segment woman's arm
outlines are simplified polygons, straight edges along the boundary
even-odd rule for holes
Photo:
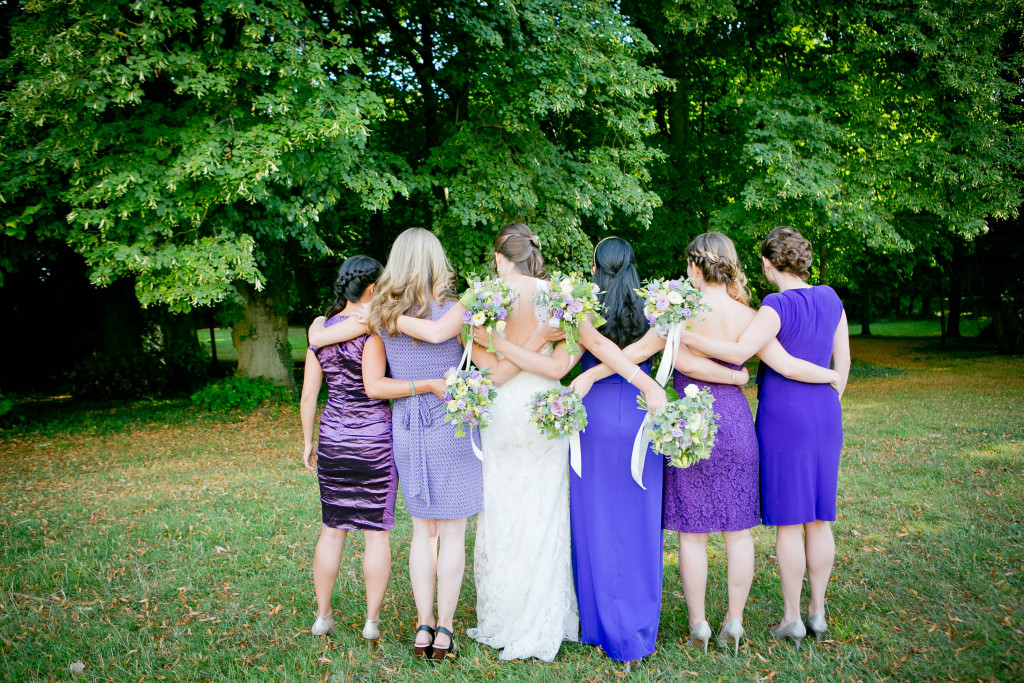
[[[753,319],[736,342],[730,342],[704,337],[684,329],[680,338],[684,344],[704,355],[737,364],[744,363],[769,343],[777,335],[781,328],[781,321],[776,311],[768,306],[762,306]]]
[[[715,362],[708,358],[694,355],[685,344],[680,343],[674,368],[688,377],[711,383],[727,385],[745,386],[749,380],[749,372],[744,368],[733,370]]]
[[[845,310],[844,310],[834,335],[833,344],[833,361],[834,369],[838,376],[838,383],[833,385],[841,398],[845,391],[848,379],[851,362],[851,356],[849,343],[848,322]]]
[[[544,331],[543,326],[535,330],[524,346],[519,346],[498,335],[494,335],[493,342],[494,348],[519,369],[556,380],[561,379],[574,364],[575,359],[571,363],[564,345],[557,345],[550,356],[538,353],[546,341],[543,336]],[[491,335],[483,328],[477,327],[473,329],[476,345],[485,346],[491,343]]]
[[[322,369],[313,351],[307,350],[305,362],[303,382],[300,401],[300,417],[304,439],[303,462],[306,468],[311,471],[316,471],[313,443],[313,435],[315,423],[317,403],[323,376]]]
[[[805,383],[836,384],[839,376],[834,370],[791,356],[776,338],[772,340],[756,354],[774,370],[786,378]]]
[[[326,318],[322,316],[316,318],[307,333],[309,344],[318,347],[342,343],[366,334],[365,319],[353,315],[329,327],[324,326]]]
[[[445,383],[443,379],[416,380],[412,381],[395,379],[386,376],[387,361],[384,344],[379,335],[372,335],[367,340],[363,348],[362,363],[363,384],[367,394],[372,398],[389,399],[409,397],[414,394],[432,393],[442,399],[445,392]]]
[[[456,336],[460,331],[464,323],[463,314],[466,310],[461,304],[456,302],[449,311],[436,321],[428,320],[406,315],[399,316],[397,323],[398,328],[402,333],[429,343],[441,343]]]
[[[652,414],[665,405],[667,401],[664,389],[653,379],[648,375],[642,372],[633,372],[639,369],[616,345],[598,332],[593,326],[589,317],[580,327],[581,342],[591,353],[608,365],[614,371],[629,380],[644,393],[647,402],[648,410]]]

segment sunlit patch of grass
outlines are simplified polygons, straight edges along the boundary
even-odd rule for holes
[[[42,418],[0,435],[0,680],[68,680],[70,663],[85,662],[84,680],[467,680],[577,681],[627,678],[621,667],[590,647],[567,643],[554,664],[498,661],[497,653],[463,636],[475,620],[470,523],[469,565],[457,615],[463,657],[437,668],[415,660],[408,645],[416,621],[406,568],[410,523],[401,501],[393,541],[394,568],[382,619],[383,641],[373,653],[358,635],[363,616],[360,535],[350,534],[335,594],[337,633],[324,641],[308,634],[314,610],[309,567],[320,520],[315,479],[301,468],[299,419],[293,407],[268,408],[251,415],[209,416],[181,401],[56,406]],[[748,633],[737,659],[712,644],[707,656],[684,645],[688,629],[678,570],[678,541],[673,533],[665,536],[664,595],[657,653],[635,667],[628,680],[1023,680],[1021,620],[1024,556],[1019,507],[1024,490],[1021,413],[1024,402],[1024,360],[944,354],[926,339],[853,339],[856,372],[844,398],[846,440],[840,478],[837,560],[828,602],[830,632],[820,645],[806,643],[799,654],[767,633],[782,615],[772,528],[755,528],[756,576],[745,618]],[[717,630],[725,610],[725,553],[720,538],[711,538],[707,614]]]

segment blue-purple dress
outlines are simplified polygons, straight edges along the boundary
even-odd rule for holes
[[[661,524],[663,466],[661,457],[648,451],[642,480],[647,490],[642,489],[632,480],[630,464],[634,438],[646,414],[635,403],[640,391],[617,374],[596,382],[584,400],[589,424],[581,434],[582,478],[570,469],[570,513],[573,575],[578,603],[583,643],[600,646],[609,658],[619,661],[633,661],[654,653],[660,616],[663,571],[662,562],[663,546]],[[584,371],[599,363],[588,351],[580,360]],[[641,365],[643,372],[650,372],[650,362]]]
[[[709,457],[686,468],[678,468],[665,465],[665,484],[663,518],[664,529],[687,533],[707,533],[748,529],[760,524],[758,446],[749,404],[738,386],[703,382],[674,371],[674,388],[682,395],[687,385],[692,383],[701,388],[707,387],[715,398],[713,409],[719,416],[715,445]],[[738,371],[743,366],[721,363]]]
[[[363,347],[367,339],[365,335],[346,342],[317,348],[311,346],[324,374],[328,389],[328,399],[320,417],[319,443],[317,449],[317,467],[322,509],[322,522],[324,526],[340,529],[389,530],[394,526],[394,510],[397,491],[397,474],[392,451],[392,413],[387,401],[368,397],[365,392],[361,372]],[[338,323],[348,316],[337,315],[325,321],[325,328]]]
[[[761,487],[763,524],[776,526],[835,520],[838,470],[843,439],[842,414],[838,395],[829,384],[809,384],[787,379],[762,363],[758,373],[759,393],[756,427],[761,456]],[[843,311],[843,305],[836,293],[828,286],[816,286],[769,294],[762,303],[778,313],[782,325],[777,338],[789,354],[824,367],[830,367],[834,336]]]
[[[481,463],[473,453],[469,437],[455,438],[455,423],[444,421],[446,411],[444,403],[432,393],[395,399],[393,406],[394,423],[393,428],[394,454],[404,499],[410,515],[419,519],[444,520],[462,519],[479,513],[483,507]],[[391,378],[403,380],[423,380],[443,377],[446,372],[459,364],[464,349],[457,337],[438,344],[416,341],[403,333],[393,337],[382,334]],[[448,302],[441,306],[432,303],[431,320],[438,320],[456,302]]]

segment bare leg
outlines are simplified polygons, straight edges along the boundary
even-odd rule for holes
[[[466,519],[438,521],[440,548],[437,568],[438,582],[438,625],[453,631],[453,620],[462,584],[465,566],[465,541]],[[444,648],[450,644],[448,636],[440,635],[434,639],[438,646]]]
[[[706,620],[705,607],[705,596],[707,580],[707,546],[708,534],[679,533],[679,543],[680,551],[679,568],[684,597],[687,606],[690,630],[700,622]]]
[[[834,562],[835,552],[835,544],[830,523],[826,521],[816,521],[804,525],[806,540],[806,564],[810,587],[810,599],[807,612],[808,616],[824,614],[825,608],[825,593]]]
[[[363,562],[363,569],[366,597],[367,610],[366,615],[367,620],[378,621],[380,617],[380,611],[385,595],[390,575],[391,561],[389,531],[364,531],[365,547]]]
[[[755,551],[751,531],[747,530],[723,532],[723,537],[726,549],[728,564],[728,606],[724,621],[729,621],[737,618],[742,619],[745,606],[753,580]]]
[[[317,603],[317,616],[329,616],[331,612],[331,598],[338,574],[342,554],[347,532],[344,530],[321,526],[321,533],[315,548],[313,563],[313,580]]]
[[[804,543],[802,533],[803,529],[802,525],[777,526],[776,548],[784,606],[784,614],[781,624],[785,625],[796,619],[800,619],[800,601],[804,572],[806,564]]]
[[[410,579],[416,605],[418,623],[433,627],[435,623],[434,614],[434,589],[437,572],[438,525],[435,520],[423,520],[413,517],[413,532],[409,554],[409,565]],[[416,645],[430,645],[429,635],[425,632],[416,632]]]

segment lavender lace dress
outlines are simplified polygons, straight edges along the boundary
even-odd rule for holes
[[[748,529],[760,524],[759,479],[759,455],[757,439],[749,405],[740,388],[694,380],[674,370],[673,385],[681,395],[688,384],[695,384],[700,388],[708,387],[715,398],[713,410],[720,415],[715,445],[709,458],[682,469],[665,465],[664,480],[663,528],[686,533],[705,533]],[[716,361],[737,371],[743,366]]]
[[[419,519],[446,520],[462,519],[479,513],[483,508],[481,463],[474,454],[468,437],[456,438],[454,423],[444,421],[446,410],[440,399],[429,393],[394,400],[393,406],[394,422],[394,453],[403,495],[410,514]],[[393,337],[383,334],[390,375],[399,380],[422,380],[442,377],[449,369],[459,364],[464,349],[457,337],[438,344],[423,342],[415,343],[413,338],[403,334]],[[432,303],[432,320],[438,320],[455,302],[448,302],[441,306]]]
[[[317,460],[323,526],[341,529],[388,530],[394,526],[394,510],[397,491],[397,474],[392,451],[392,416],[388,401],[367,397],[362,380],[362,353],[366,335],[344,343],[311,348],[322,369],[328,388],[328,401],[321,414]],[[324,322],[327,327],[339,322],[348,316],[337,315]]]

